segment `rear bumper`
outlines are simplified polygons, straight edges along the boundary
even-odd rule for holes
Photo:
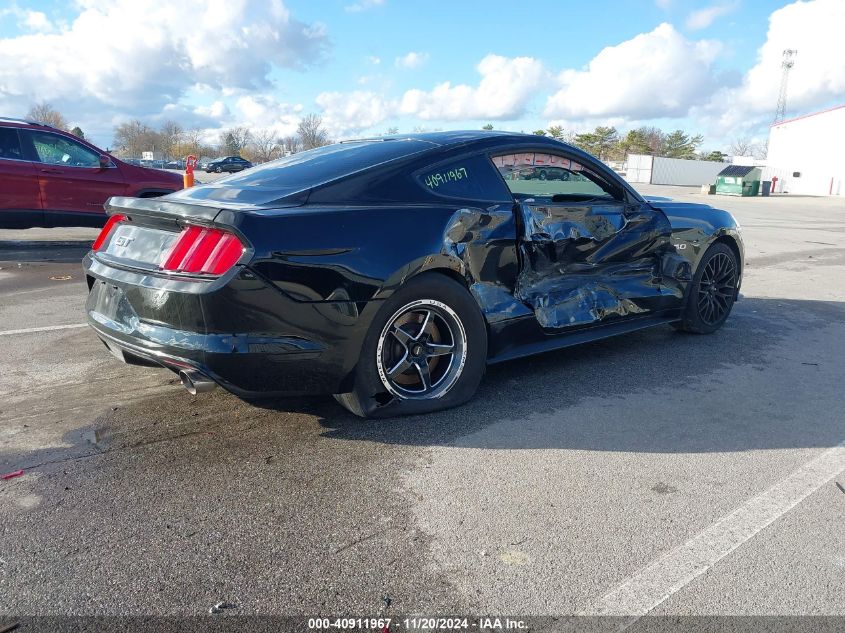
[[[246,267],[237,267],[223,278],[210,282],[179,282],[111,267],[89,254],[83,260],[90,290],[86,306],[87,321],[112,352],[126,362],[159,365],[175,370],[192,369],[203,374],[226,389],[241,396],[341,393],[348,390],[368,323],[356,304],[349,302],[301,302],[293,299]]]

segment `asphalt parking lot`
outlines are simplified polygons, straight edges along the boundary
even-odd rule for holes
[[[23,475],[0,482],[0,614],[199,615],[223,600],[238,614],[499,614],[845,615],[845,495],[835,482],[845,483],[845,415],[845,199],[788,196],[750,199],[700,196],[692,189],[642,186],[644,193],[724,206],[743,226],[748,256],[742,297],[725,327],[713,336],[682,335],[667,327],[491,367],[474,401],[456,410],[405,419],[362,422],[325,398],[246,403],[221,391],[192,398],[169,371],[122,365],[84,325],[85,283],[78,260],[92,231],[0,232],[0,474],[23,469]]]

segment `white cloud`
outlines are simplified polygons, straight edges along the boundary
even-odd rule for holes
[[[240,124],[255,129],[271,129],[281,136],[293,135],[300,121],[303,108],[302,104],[291,104],[279,101],[273,97],[265,95],[249,95],[238,98],[235,104],[236,114],[235,120]]]
[[[655,3],[657,7],[663,10],[668,10],[671,6],[673,0],[655,0]]]
[[[38,11],[26,11],[23,20],[23,26],[30,30],[41,32],[49,32],[54,30],[54,26],[47,17],[45,13]]]
[[[712,100],[694,113],[710,120],[714,133],[728,133],[736,126],[768,125],[774,115],[782,73],[781,62],[784,49],[797,49],[798,53],[789,76],[787,106],[789,113],[803,113],[845,100],[845,39],[842,35],[842,26],[845,22],[845,4],[840,0],[816,0],[811,2],[795,2],[773,12],[770,17],[766,41],[758,51],[756,64],[745,73],[741,85],[723,89],[714,94]]]
[[[0,9],[0,18],[7,16],[15,16],[18,28],[23,31],[48,32],[52,31],[55,27],[44,12],[19,8],[16,4],[12,4],[7,7]]]
[[[413,69],[418,68],[423,65],[427,61],[429,57],[428,53],[420,53],[412,51],[405,55],[395,58],[395,66],[400,68]]]
[[[362,0],[358,2],[344,7],[347,12],[359,12],[381,6],[385,3],[385,0]]]
[[[453,86],[449,81],[437,85],[430,92],[417,89],[408,90],[402,97],[400,108],[401,114],[415,116],[424,120],[456,120],[479,119],[504,120],[517,118],[523,114],[527,104],[541,85],[546,74],[540,61],[530,57],[509,58],[491,54],[483,58],[476,68],[482,77],[477,87],[463,84]]]
[[[373,64],[374,65],[378,65],[381,63],[381,59],[377,56],[369,56],[367,59],[369,63]]]
[[[230,117],[231,113],[227,105],[222,101],[219,100],[212,103],[208,106],[198,106],[192,110],[195,114],[217,120],[222,120]]]
[[[356,90],[351,92],[325,92],[318,95],[316,101],[322,112],[323,123],[333,136],[344,136],[356,133],[379,124],[394,115],[396,111],[396,103],[387,100],[379,94],[371,91]]]
[[[280,0],[252,4],[244,0],[184,0],[178,3],[151,3],[134,0],[78,0],[79,14],[69,23],[58,26],[52,33],[33,33],[0,39],[0,59],[15,59],[15,64],[0,64],[0,112],[23,113],[36,101],[49,101],[73,121],[92,126],[101,125],[113,115],[146,117],[158,114],[166,104],[178,102],[194,85],[204,85],[223,94],[270,87],[268,74],[273,67],[301,69],[320,61],[328,44],[325,28],[319,24],[307,24],[293,18]],[[33,26],[49,24],[38,17],[32,17]]]
[[[579,118],[623,116],[630,119],[641,119],[685,116],[692,106],[707,99],[715,89],[719,79],[713,68],[713,63],[721,51],[721,43],[711,40],[688,41],[671,24],[663,23],[650,32],[638,35],[615,46],[607,47],[592,59],[584,70],[567,69],[558,75],[561,88],[547,99],[544,113],[547,117]]]
[[[687,18],[686,23],[686,27],[690,30],[700,30],[708,27],[717,19],[734,11],[737,5],[736,2],[727,2],[709,6],[692,12]]]
[[[400,100],[393,100],[371,90],[358,90],[350,92],[323,92],[316,99],[327,128],[335,135],[341,136],[356,133],[378,125],[386,120],[399,116],[409,116],[424,120],[453,121],[476,119],[497,120],[517,119],[524,111],[527,103],[541,85],[546,74],[540,62],[529,57],[509,58],[489,54],[476,67],[482,78],[477,86],[453,85],[448,82],[437,85],[430,91],[415,89],[406,91]]]

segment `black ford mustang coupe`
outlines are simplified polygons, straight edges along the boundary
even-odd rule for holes
[[[125,362],[160,365],[178,372],[192,394],[219,385],[239,395],[326,393],[357,415],[372,417],[424,412],[462,404],[475,393],[486,365],[665,323],[687,332],[712,333],[724,323],[740,290],[744,250],[737,222],[729,213],[702,204],[650,203],[594,157],[565,144],[539,136],[492,132],[445,132],[352,141],[299,153],[220,180],[155,199],[112,197],[106,204],[110,219],[84,261],[90,293],[86,307],[90,324],[111,351]],[[534,178],[540,167],[566,176],[553,179]]]

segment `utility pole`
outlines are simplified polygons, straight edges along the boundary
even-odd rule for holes
[[[789,73],[794,65],[794,57],[798,51],[793,49],[786,49],[783,51],[782,72],[782,76],[775,117],[774,116],[773,125],[779,123],[785,119],[788,80]]]

